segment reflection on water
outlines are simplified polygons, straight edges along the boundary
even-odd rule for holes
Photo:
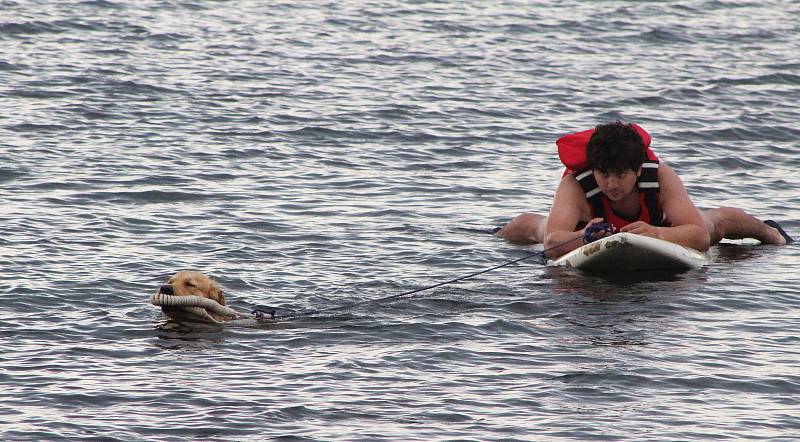
[[[546,275],[551,283],[558,307],[555,316],[569,325],[572,330],[579,330],[577,334],[563,338],[563,342],[578,343],[587,343],[593,346],[643,346],[658,340],[661,332],[670,328],[673,321],[668,312],[676,310],[676,304],[692,298],[696,292],[701,291],[706,281],[706,268],[683,271],[643,271],[608,273],[587,272],[573,269],[551,267],[546,269]]]
[[[757,245],[743,244],[722,243],[711,249],[711,255],[714,262],[720,264],[735,264],[738,262],[752,260],[762,256],[772,248],[768,246],[762,247]]]
[[[641,271],[630,271],[611,273],[590,272],[574,269],[549,267],[546,272],[553,284],[553,290],[560,294],[578,294],[602,301],[628,300],[652,293],[662,294],[663,292],[688,291],[702,285],[705,280],[707,267],[682,271],[655,270]]]
[[[185,322],[170,320],[155,325],[155,329],[158,340],[153,343],[158,347],[169,350],[202,349],[208,344],[219,344],[225,342],[224,328],[218,324],[193,322]]]

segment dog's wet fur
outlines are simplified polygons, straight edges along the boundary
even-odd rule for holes
[[[156,292],[162,294],[176,296],[197,296],[213,300],[217,302],[221,305],[226,305],[226,300],[222,288],[216,280],[198,271],[184,270],[176,273],[163,285]],[[162,307],[162,311],[171,318],[176,320],[185,319],[197,320],[201,319],[194,315],[189,315],[180,308],[172,307]],[[215,321],[222,321],[230,318],[208,311],[207,312]]]

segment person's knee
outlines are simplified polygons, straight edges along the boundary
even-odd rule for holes
[[[722,238],[736,239],[752,237],[763,241],[763,234],[764,226],[762,222],[742,209],[733,207],[721,207],[704,212],[713,227],[709,229],[710,237],[712,243],[719,242]]]
[[[539,223],[544,216],[538,214],[532,213],[526,213],[519,214],[515,219],[515,221],[519,222],[526,225],[535,225]]]
[[[710,240],[712,244],[716,244],[726,237],[731,230],[736,228],[740,221],[746,214],[742,209],[731,207],[720,207],[703,212],[703,216],[709,235]]]
[[[707,231],[709,235],[709,239],[711,244],[716,244],[722,239],[722,235],[718,234],[719,230],[714,219],[715,218],[713,210],[707,210],[701,212],[701,216],[704,222]]]
[[[539,223],[542,216],[537,214],[524,212],[518,215],[511,220],[506,226],[514,226],[518,228],[534,226]]]
[[[514,242],[525,242],[530,241],[537,242],[541,242],[541,233],[546,217],[542,215],[531,213],[522,213],[514,218],[500,230],[496,234],[505,239]]]

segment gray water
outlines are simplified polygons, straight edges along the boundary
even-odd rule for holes
[[[524,211],[546,213],[561,172],[553,140],[566,133],[618,119],[637,122],[650,132],[658,155],[677,170],[698,207],[733,205],[782,224],[800,237],[800,128],[800,2],[794,1],[383,1],[18,1],[0,0],[0,438],[7,440],[97,439],[110,440],[793,440],[800,431],[800,345],[798,246],[721,245],[711,248],[709,267],[678,274],[592,275],[543,267],[531,260],[399,300],[252,328],[218,328],[169,323],[147,297],[173,273],[189,267],[215,276],[224,287],[231,306],[243,310],[265,305],[289,312],[337,306],[401,293],[517,259],[533,250],[466,229],[489,229]]]

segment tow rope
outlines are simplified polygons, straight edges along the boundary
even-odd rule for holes
[[[594,235],[598,233],[614,233],[613,227],[607,223],[597,223],[587,227],[582,235],[541,251],[536,251],[521,257],[496,266],[441,282],[389,296],[368,300],[354,302],[334,307],[319,309],[312,309],[280,314],[274,309],[254,309],[248,314],[220,304],[213,300],[197,296],[179,296],[156,293],[150,296],[150,304],[161,307],[167,314],[171,310],[202,321],[222,324],[226,326],[237,326],[252,327],[266,322],[315,316],[321,314],[350,309],[368,304],[383,303],[461,281],[524,261],[538,256],[540,264],[547,265],[547,252],[581,239],[584,245],[601,238]],[[208,313],[209,311],[227,318],[222,321],[217,320]]]

